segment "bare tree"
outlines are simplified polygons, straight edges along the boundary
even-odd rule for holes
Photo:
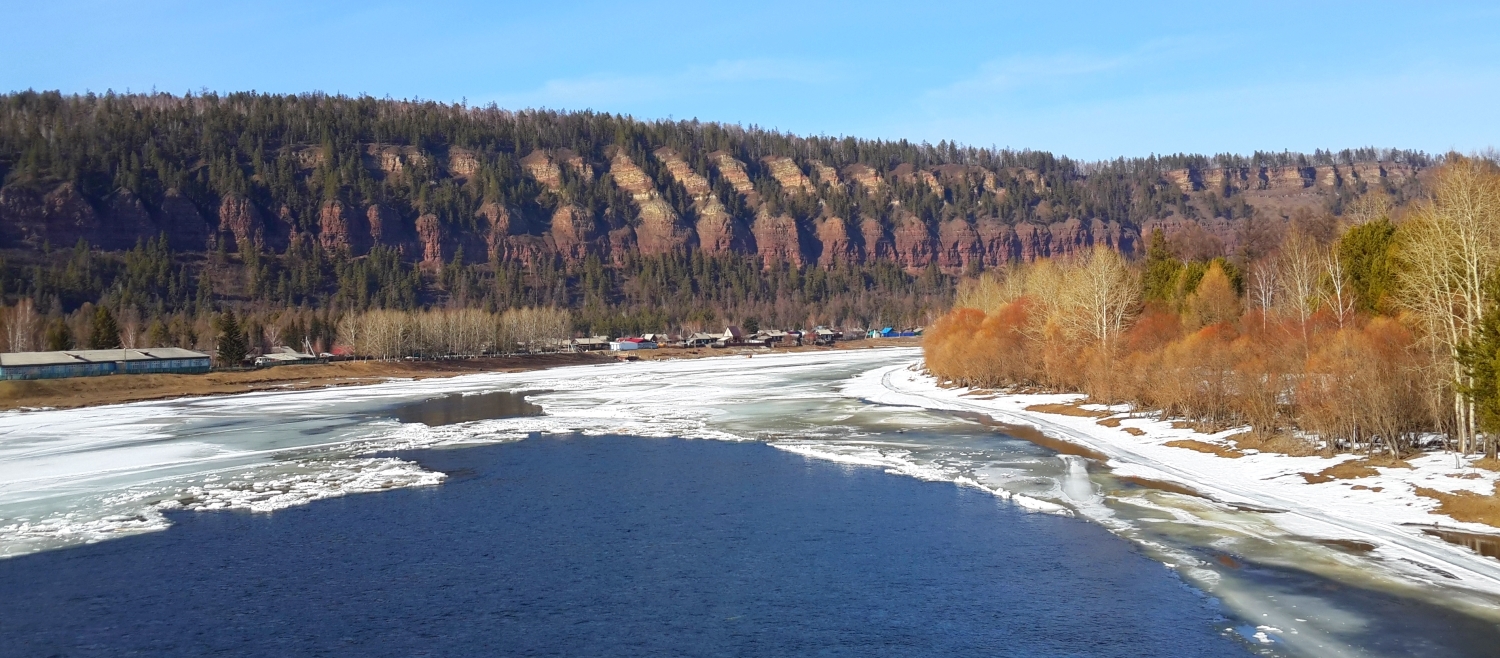
[[[268,346],[273,349],[282,345],[282,334],[283,330],[280,324],[279,320],[272,320],[265,325],[263,331]]]
[[[6,337],[9,351],[16,352],[30,351],[36,348],[35,337],[40,325],[40,316],[36,311],[30,298],[23,297],[7,314],[6,323]]]
[[[119,319],[120,335],[123,348],[133,348],[144,347],[140,343],[142,337],[143,323],[140,311],[134,307],[127,306],[120,310]]]
[[[1430,199],[1418,204],[1400,228],[1403,260],[1399,275],[1398,301],[1419,318],[1430,347],[1437,356],[1436,365],[1449,367],[1454,382],[1462,386],[1468,383],[1456,356],[1460,346],[1470,340],[1489,301],[1484,285],[1500,261],[1500,177],[1493,163],[1454,156],[1437,174]],[[1462,396],[1453,396],[1456,438],[1462,453],[1475,448],[1476,428],[1473,405]]]
[[[1096,245],[1077,265],[1070,270],[1061,291],[1060,297],[1069,309],[1060,315],[1064,326],[1071,335],[1086,338],[1107,353],[1137,309],[1139,298],[1139,289],[1134,274],[1117,252],[1102,245]]]
[[[1261,318],[1262,330],[1266,328],[1266,317],[1275,306],[1278,300],[1277,292],[1280,284],[1277,278],[1277,269],[1271,264],[1261,260],[1253,266],[1251,271],[1249,295],[1253,304],[1259,309]]]
[[[1314,239],[1294,227],[1287,235],[1281,246],[1277,259],[1277,271],[1276,280],[1279,284],[1279,300],[1290,316],[1297,318],[1303,341],[1307,339],[1309,321],[1321,303],[1320,286],[1323,275],[1323,260],[1320,249]]]
[[[1336,243],[1332,248],[1328,249],[1324,262],[1324,269],[1326,276],[1326,282],[1322,289],[1323,301],[1333,312],[1340,329],[1344,328],[1346,320],[1354,314],[1354,300],[1352,291],[1349,287],[1347,275],[1342,263]]]

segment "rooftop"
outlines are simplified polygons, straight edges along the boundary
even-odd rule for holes
[[[208,354],[175,347],[159,347],[159,348],[55,351],[49,352],[24,352],[0,354],[0,367],[39,366],[114,362],[123,361],[146,361],[176,359],[209,358]]]

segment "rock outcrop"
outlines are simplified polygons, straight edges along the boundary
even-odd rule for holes
[[[525,172],[549,190],[555,192],[561,190],[561,169],[549,153],[542,150],[535,150],[520,160],[520,164]]]
[[[638,250],[645,255],[658,255],[670,253],[686,253],[694,242],[693,231],[685,226],[676,212],[662,198],[651,178],[622,150],[618,150],[611,160],[610,174],[617,186],[629,193],[639,210],[639,223],[635,228]]]
[[[372,233],[367,214],[353,212],[341,201],[329,201],[321,207],[319,215],[319,238],[321,246],[326,250],[332,252],[342,251],[354,256],[360,256],[368,253],[372,242]]]
[[[947,270],[961,270],[973,263],[989,264],[985,262],[985,252],[981,243],[978,230],[966,220],[960,218],[942,222],[939,227],[937,259],[939,266]]]
[[[378,246],[397,250],[404,258],[415,258],[417,251],[414,230],[394,209],[380,203],[370,204],[366,211],[365,216],[369,231],[371,248]]]
[[[20,178],[0,189],[0,249],[64,248],[83,240],[99,248],[122,251],[165,232],[174,251],[190,252],[223,247],[281,253],[294,239],[358,257],[377,247],[395,249],[406,260],[436,264],[462,252],[465,261],[534,262],[548,258],[574,265],[591,256],[618,263],[635,254],[756,255],[764,260],[831,266],[888,261],[914,272],[934,264],[951,273],[1039,258],[1074,256],[1099,244],[1138,253],[1143,233],[1159,227],[1192,254],[1226,254],[1265,239],[1244,236],[1247,216],[1275,223],[1326,212],[1331,199],[1385,186],[1405,200],[1421,194],[1418,166],[1391,162],[1317,164],[1313,166],[1182,168],[1144,179],[1144,185],[1173,186],[1184,196],[1149,210],[1156,215],[1139,228],[1090,218],[1094,211],[1047,187],[1078,181],[1093,190],[1088,169],[1005,167],[968,161],[931,165],[878,160],[865,164],[776,155],[766,156],[752,144],[709,153],[685,153],[668,146],[643,154],[620,147],[591,148],[583,155],[556,146],[532,150],[519,160],[519,172],[504,171],[512,161],[502,141],[484,149],[435,144],[430,152],[415,146],[378,143],[355,144],[347,154],[324,146],[286,144],[268,158],[279,168],[290,161],[313,194],[322,194],[321,171],[357,153],[371,178],[386,187],[385,201],[345,205],[362,191],[342,190],[344,201],[306,208],[295,198],[276,197],[275,205],[256,207],[274,194],[260,177],[250,183],[262,187],[248,197],[232,193],[213,200],[212,189],[149,191],[106,190],[70,183],[57,184],[51,174]],[[485,199],[469,218],[417,214],[398,179],[419,174]],[[518,174],[538,183],[493,190],[476,188],[481,169],[495,163],[502,188]],[[784,196],[763,200],[760,194],[773,180]]]
[[[818,263],[822,267],[829,268],[838,265],[849,265],[863,263],[864,257],[859,233],[850,231],[848,222],[841,217],[829,217],[821,220],[817,227],[817,239],[821,246]]]
[[[466,178],[478,172],[480,165],[478,158],[473,152],[462,148],[455,147],[449,149],[447,160],[447,169],[450,174],[456,177]]]
[[[710,255],[720,255],[732,252],[754,252],[749,233],[715,195],[707,178],[693,170],[690,164],[669,147],[656,150],[655,155],[664,165],[674,180],[680,184],[694,199],[694,209],[697,219],[694,229],[699,249]]]
[[[934,242],[931,227],[917,216],[903,211],[899,213],[893,235],[895,250],[894,257],[897,262],[909,269],[918,269],[926,267],[935,258]]]
[[[263,250],[265,245],[266,220],[263,212],[247,198],[235,196],[225,196],[221,202],[219,210],[219,229],[226,239],[226,249],[230,251],[241,251],[245,249]]]
[[[877,192],[884,188],[885,182],[877,171],[863,164],[852,164],[845,167],[842,173],[844,178],[852,181],[872,193]]]
[[[786,262],[801,266],[805,262],[802,241],[798,225],[795,219],[785,214],[773,215],[762,208],[751,228],[755,240],[758,254],[767,265],[777,262]]]
[[[595,218],[585,210],[571,205],[562,205],[552,214],[550,236],[557,252],[564,258],[576,262],[581,261],[590,255],[601,255],[609,246],[607,240],[601,241],[600,228]]]
[[[767,167],[773,177],[787,194],[804,193],[810,193],[814,191],[814,187],[793,159],[781,156],[767,156],[761,160]]]
[[[860,230],[864,251],[864,255],[867,260],[871,259],[888,260],[893,259],[895,254],[895,246],[890,234],[878,220],[866,217],[861,221]]]
[[[420,245],[423,265],[430,267],[439,266],[451,259],[452,251],[448,241],[447,232],[439,219],[435,214],[427,213],[418,217],[415,224],[418,241]]]
[[[697,201],[704,201],[713,195],[709,180],[692,169],[691,165],[672,149],[664,147],[654,152],[654,156],[661,161],[676,182],[682,185],[685,190]]]
[[[842,182],[838,174],[837,170],[829,166],[818,160],[812,160],[810,163],[813,171],[817,174],[818,180],[820,184],[826,184],[834,186],[841,186]]]
[[[45,244],[63,247],[71,246],[79,240],[92,238],[98,226],[98,218],[93,208],[79,195],[71,184],[65,184],[44,195],[40,195],[32,189],[20,187],[9,187],[0,191],[0,211],[5,214],[4,230],[6,246],[33,249],[39,249]]]
[[[720,174],[731,186],[737,193],[748,198],[756,194],[753,184],[749,178],[743,163],[736,159],[731,154],[721,151],[717,151],[709,155],[710,159],[716,166]]]

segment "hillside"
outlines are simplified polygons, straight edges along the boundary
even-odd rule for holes
[[[793,135],[701,122],[645,122],[606,114],[538,112],[320,95],[114,95],[77,97],[27,91],[0,98],[0,243],[7,296],[28,295],[43,307],[56,297],[65,311],[89,300],[117,304],[123,261],[65,285],[83,243],[103,261],[162,235],[171,265],[156,287],[178,287],[162,310],[228,301],[277,305],[410,306],[443,302],[653,308],[682,320],[688,307],[723,312],[758,303],[765,314],[800,320],[810,304],[845,294],[849,321],[919,315],[946,277],[1080,251],[1100,242],[1130,254],[1142,251],[1142,237],[1161,227],[1183,251],[1253,260],[1259,236],[1289,222],[1332,216],[1352,199],[1378,189],[1399,203],[1413,193],[1430,158],[1408,152],[1258,153],[1251,156],[1181,156],[1083,163],[1046,153]],[[797,292],[798,310],[776,309],[789,284]],[[211,290],[200,290],[204,272],[216,279]],[[695,292],[669,304],[684,285]],[[809,297],[809,277],[821,282]]]

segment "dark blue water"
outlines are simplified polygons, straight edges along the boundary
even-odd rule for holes
[[[1242,646],[1220,635],[1225,623],[1205,598],[1101,528],[1073,519],[1023,513],[983,493],[812,460],[759,444],[607,437],[575,437],[405,455],[453,475],[443,486],[333,499],[269,515],[238,513],[180,513],[169,531],[0,561],[0,655],[195,655],[445,656],[466,655],[922,656],[941,655],[1072,656],[1246,656]]]

